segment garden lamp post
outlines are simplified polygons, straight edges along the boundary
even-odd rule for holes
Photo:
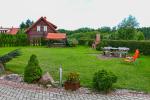
[[[61,88],[62,86],[62,66],[60,64],[59,73],[59,84]]]

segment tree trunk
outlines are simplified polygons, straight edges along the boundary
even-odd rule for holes
[[[5,70],[4,66],[1,62],[0,64],[0,73],[4,72]]]

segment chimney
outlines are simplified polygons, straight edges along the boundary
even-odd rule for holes
[[[96,34],[96,41],[99,42],[100,42],[100,34]]]

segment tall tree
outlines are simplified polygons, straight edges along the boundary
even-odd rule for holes
[[[27,21],[21,23],[20,25],[20,29],[25,29],[30,27],[34,22],[29,19],[25,20]]]
[[[129,28],[131,27],[127,28],[119,28],[117,32],[118,38],[118,39],[123,40],[133,40],[135,35],[137,34],[135,34],[136,30],[133,28]]]
[[[129,17],[123,19],[121,23],[118,25],[118,29],[117,34],[118,32],[118,38],[120,39],[129,40],[133,40],[136,34],[136,30],[135,27],[136,29],[139,25],[139,24],[136,19],[136,18],[131,15],[127,16]]]
[[[21,30],[22,29],[25,29],[26,27],[26,25],[23,21],[20,25]]]
[[[34,22],[29,19],[27,19],[26,22],[26,28],[30,27],[33,23]]]
[[[139,27],[139,24],[134,16],[130,15],[128,17],[123,19],[122,21],[118,26],[118,28],[135,28]]]

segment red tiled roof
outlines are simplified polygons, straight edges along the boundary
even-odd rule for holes
[[[31,29],[41,20],[42,20],[50,27],[51,27],[54,32],[58,32],[55,30],[57,27],[57,26],[53,24],[48,21],[47,21],[45,17],[42,17],[40,18],[30,27],[25,31],[27,32],[31,30],[29,29]]]
[[[44,38],[48,39],[57,40],[66,39],[67,38],[65,33],[48,33],[46,37]]]
[[[7,33],[7,34],[16,35],[19,30],[19,28],[10,28],[8,32]]]

